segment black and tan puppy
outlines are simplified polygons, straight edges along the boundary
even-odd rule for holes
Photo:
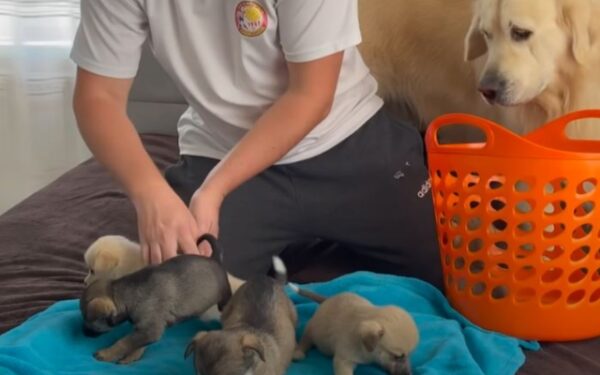
[[[220,310],[231,298],[231,291],[227,276],[220,262],[221,255],[213,236],[203,235],[197,243],[207,239],[213,247],[213,259],[191,255],[180,255],[155,266],[149,266],[118,279],[98,279],[86,288],[80,300],[80,307],[84,321],[84,332],[88,335],[97,335],[108,331],[114,326],[126,320],[130,321],[134,327],[133,332],[118,341],[113,345],[94,354],[97,359],[104,361],[127,363],[137,360],[142,356],[146,346],[160,339],[166,327],[184,319],[198,317],[216,303]]]
[[[297,314],[294,305],[283,289],[287,279],[285,267],[279,258],[273,258],[278,280],[265,276],[254,277],[250,279],[236,291],[222,313],[223,330],[200,332],[188,346],[185,355],[186,359],[191,353],[195,353],[195,366],[198,375],[283,375],[291,362],[294,349],[296,345],[295,332]]]

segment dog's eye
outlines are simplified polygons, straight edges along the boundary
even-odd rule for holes
[[[405,359],[405,354],[402,354],[398,355],[392,355],[394,361],[404,361]]]
[[[533,33],[532,31],[515,27],[514,26],[511,30],[511,37],[514,41],[519,42],[528,40],[532,35]]]
[[[94,269],[90,269],[90,274],[92,275],[96,274],[95,273]]]
[[[481,30],[481,32],[485,38],[489,40],[492,39],[492,35],[489,31],[485,30]]]

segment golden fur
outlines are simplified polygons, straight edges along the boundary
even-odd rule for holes
[[[436,116],[451,112],[465,112],[485,117],[501,123],[518,132],[528,132],[556,117],[579,109],[600,108],[600,23],[590,21],[600,16],[600,0],[359,0],[360,17],[363,39],[360,49],[364,59],[379,83],[381,96],[392,105],[407,99],[423,130]],[[477,92],[480,81],[490,69],[499,70],[511,87],[503,103],[489,106]],[[579,123],[569,129],[569,136],[585,138],[600,138],[600,126]],[[518,43],[512,40],[509,23],[532,30],[533,34],[529,40]],[[483,29],[492,34],[492,38],[483,38]]]

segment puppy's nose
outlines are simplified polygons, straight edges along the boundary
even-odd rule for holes
[[[83,331],[84,336],[89,337],[95,338],[96,337],[100,336],[100,333],[97,332],[89,328],[84,326]]]

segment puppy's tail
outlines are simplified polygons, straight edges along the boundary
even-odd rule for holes
[[[273,262],[273,269],[275,273],[275,279],[283,285],[287,284],[287,269],[284,263],[280,257],[278,256],[273,256],[272,260]]]
[[[296,293],[301,296],[311,300],[318,303],[319,304],[323,303],[327,298],[323,296],[308,290],[300,288],[299,286],[293,283],[289,283],[290,288]]]
[[[199,237],[197,241],[197,245],[200,245],[203,241],[207,241],[210,245],[212,249],[212,253],[211,258],[221,263],[223,262],[223,254],[222,250],[218,244],[217,241],[216,237],[209,233],[206,233]]]
[[[287,276],[287,269],[284,263],[281,258],[277,256],[273,256],[273,268],[275,272],[275,279],[283,285],[288,284],[292,290],[299,295],[319,303],[325,302],[326,298],[318,294],[301,288],[297,285],[293,283],[288,283]]]

